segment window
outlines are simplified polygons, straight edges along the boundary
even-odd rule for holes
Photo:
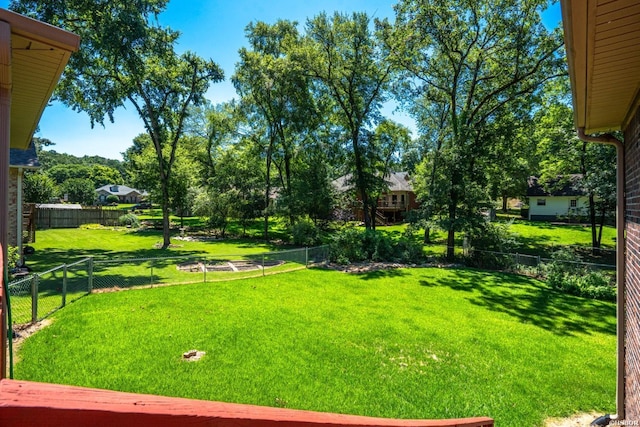
[[[392,195],[392,204],[395,205],[397,204],[397,195]]]
[[[570,208],[576,208],[577,206],[577,201],[576,199],[572,199],[571,201],[570,199]]]
[[[537,199],[537,206],[546,206],[546,199]]]

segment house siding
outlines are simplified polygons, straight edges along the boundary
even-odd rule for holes
[[[568,196],[530,196],[529,205],[529,220],[554,220],[562,216],[567,216],[570,212],[573,214],[587,214],[588,210],[588,197]],[[570,200],[577,200],[577,207],[571,210],[570,209]],[[537,205],[537,199],[543,199],[546,201],[546,205],[542,206]]]
[[[626,288],[625,301],[626,305],[625,316],[626,333],[625,338],[625,399],[626,419],[636,420],[640,419],[640,109],[638,109],[633,119],[625,130],[625,227],[626,235],[625,246],[625,258],[626,270],[625,274]]]

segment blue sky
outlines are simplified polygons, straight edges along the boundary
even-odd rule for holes
[[[325,0],[314,2],[299,0],[171,0],[167,9],[160,17],[160,23],[181,32],[177,48],[180,52],[189,50],[205,58],[215,60],[225,71],[225,82],[210,85],[207,97],[213,104],[229,100],[237,95],[230,81],[237,60],[239,48],[246,45],[244,30],[248,23],[259,20],[272,23],[279,19],[295,20],[302,24],[309,18],[323,11],[330,13],[337,11],[343,12],[366,11],[370,16],[393,19],[393,0]],[[54,150],[79,156],[86,155],[96,155],[121,160],[121,155],[131,144],[133,138],[144,131],[141,120],[132,108],[116,110],[114,123],[105,122],[105,127],[98,125],[92,130],[87,114],[75,112],[61,104],[55,103],[45,109],[36,136],[47,138],[55,143]],[[561,21],[559,7],[556,3],[544,14],[545,24],[549,27],[554,27]],[[412,127],[412,120],[401,112],[394,112],[393,103],[385,107],[384,114],[397,121]],[[0,7],[6,8],[9,0],[0,0]]]

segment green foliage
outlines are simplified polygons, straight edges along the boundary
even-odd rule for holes
[[[513,266],[513,258],[508,254],[512,253],[517,246],[516,236],[510,232],[510,223],[505,223],[482,221],[477,226],[472,228],[467,231],[466,236],[470,246],[469,255],[465,261],[471,266],[484,268],[507,269]]]
[[[490,184],[500,182],[501,165],[512,163],[511,158],[520,154],[516,144],[522,123],[529,123],[526,117],[536,110],[537,96],[545,82],[565,73],[565,64],[561,31],[548,32],[542,24],[537,0],[522,2],[516,8],[511,0],[491,0],[473,1],[445,0],[437,2],[401,0],[396,7],[396,19],[393,25],[385,21],[378,24],[392,61],[401,69],[401,79],[396,88],[400,99],[406,101],[410,112],[424,133],[422,154],[428,162],[421,200],[431,200],[424,212],[425,220],[435,220],[448,232],[447,257],[453,258],[456,232],[468,229],[467,222],[476,220],[480,203],[507,189]]]
[[[78,203],[84,205],[93,205],[97,196],[93,184],[89,179],[79,178],[72,178],[65,181],[60,187],[60,196],[62,197],[66,196],[66,201],[73,203]]]
[[[54,181],[46,174],[39,172],[33,173],[25,173],[24,178],[24,185],[23,189],[25,202],[30,203],[46,203],[58,195],[58,189]]]
[[[18,264],[20,260],[20,255],[19,248],[16,246],[8,246],[7,249],[8,257],[7,261],[7,265],[11,268],[18,265]]]
[[[204,102],[204,95],[211,83],[223,80],[223,70],[211,60],[205,60],[188,51],[178,55],[174,48],[180,33],[158,24],[157,17],[167,6],[167,0],[144,0],[133,2],[122,0],[103,0],[88,2],[81,0],[58,1],[38,0],[15,0],[10,4],[13,9],[78,34],[82,40],[81,48],[72,56],[56,90],[57,98],[75,110],[86,111],[92,123],[102,123],[106,117],[113,122],[114,111],[128,101],[139,115],[154,147],[157,177],[164,219],[163,248],[170,245],[169,214],[171,178],[178,144],[183,135],[185,122],[190,107]]]
[[[139,228],[140,226],[140,222],[138,218],[135,214],[131,213],[129,213],[119,217],[118,221],[120,225],[126,226],[132,228]]]
[[[611,277],[600,271],[593,271],[580,264],[582,260],[575,252],[569,249],[562,249],[555,252],[552,256],[552,261],[544,266],[544,271],[547,282],[554,289],[573,295],[608,301],[616,301],[616,288],[612,283]]]
[[[115,195],[111,194],[107,196],[105,200],[108,204],[117,204],[119,201],[119,197]]]
[[[411,263],[419,263],[425,260],[421,245],[415,238],[411,232],[406,233],[397,241],[385,233],[374,230],[362,230],[354,228],[345,228],[335,234],[330,245],[330,261],[342,264],[347,264],[352,262],[371,261],[385,261]]]
[[[364,13],[344,14],[336,12],[332,16],[322,13],[307,21],[305,37],[294,53],[314,80],[314,86],[319,98],[329,100],[332,123],[340,133],[340,139],[350,142],[345,152],[348,170],[352,173],[354,186],[364,206],[364,221],[366,228],[374,227],[371,214],[376,202],[374,191],[382,186],[385,166],[389,166],[393,151],[391,147],[407,137],[405,129],[390,122],[380,128],[377,135],[371,127],[380,121],[379,113],[382,103],[387,99],[393,68],[379,42],[378,38],[371,31],[371,18]]]
[[[301,219],[296,222],[291,228],[291,234],[293,243],[298,246],[304,246],[309,247],[318,245],[321,241],[319,231],[315,224],[311,220]]]

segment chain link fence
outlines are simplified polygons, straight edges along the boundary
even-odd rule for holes
[[[218,256],[202,255],[150,258],[99,260],[87,258],[46,271],[11,281],[8,286],[11,306],[12,324],[15,328],[42,320],[55,311],[69,303],[89,293],[138,287],[151,287],[167,285],[223,281],[261,276],[292,271],[328,261],[329,246],[307,248],[248,255],[234,255]]]
[[[66,264],[44,272],[35,274],[12,281],[8,285],[11,308],[12,325],[17,325],[33,323],[43,319],[58,309],[90,292],[90,282],[92,259],[86,258],[71,264]]]
[[[473,248],[465,248],[464,256],[471,261],[475,267],[494,269],[511,269],[515,271],[533,271],[539,275],[542,271],[545,264],[552,262],[565,264],[569,264],[582,267],[588,270],[616,270],[616,263],[604,262],[592,262],[573,260],[561,260],[532,255],[481,250]],[[613,258],[615,258],[615,251],[599,249],[598,250],[604,252],[604,251],[613,252]]]

